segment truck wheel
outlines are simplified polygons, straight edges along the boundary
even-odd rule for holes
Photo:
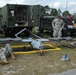
[[[43,33],[43,29],[39,28],[39,32],[42,33]]]
[[[62,31],[62,37],[67,37],[67,32],[68,34],[67,28],[64,28]]]
[[[53,37],[53,30],[51,30],[51,37]]]

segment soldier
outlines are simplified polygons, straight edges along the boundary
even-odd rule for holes
[[[7,59],[7,56],[11,55],[12,59],[16,60],[14,59],[16,59],[13,53],[13,52],[12,48],[10,44],[6,44],[6,46],[1,48],[0,51],[0,60],[1,58],[0,64],[8,64],[9,63]]]
[[[62,35],[62,30],[64,26],[64,23],[62,19],[61,20],[61,16],[58,16],[57,18],[52,21],[53,33],[53,37],[61,37]]]

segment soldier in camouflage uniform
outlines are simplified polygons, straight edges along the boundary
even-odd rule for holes
[[[52,21],[53,33],[53,37],[61,37],[62,35],[62,30],[64,26],[64,23],[60,16],[57,17],[57,18]]]
[[[6,44],[6,47],[2,47],[0,50],[0,61],[1,59],[0,64],[8,64],[9,62],[7,60],[7,56],[11,55],[12,59],[15,59],[15,55],[14,57],[13,52],[11,45],[10,44]]]

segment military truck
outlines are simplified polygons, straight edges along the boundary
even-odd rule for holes
[[[22,5],[18,4],[20,5],[16,4],[5,4],[7,5],[3,6],[1,11],[2,13],[2,22],[1,20],[2,24],[0,26],[0,30],[3,29],[3,31],[6,37],[13,36],[18,32],[24,28],[29,29],[27,30],[32,31],[33,28],[36,24],[36,26],[39,25],[40,21],[39,23],[40,15],[40,11],[39,11],[41,6],[39,5]],[[19,35],[30,36],[30,33],[29,32],[25,30],[24,32]]]

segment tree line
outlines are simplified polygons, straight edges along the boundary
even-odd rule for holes
[[[51,8],[47,5],[42,8],[43,14],[54,16],[58,16],[59,15],[64,17],[68,17],[70,15],[74,15],[72,14],[67,10],[66,10],[62,12],[59,8],[58,10],[54,8]]]

